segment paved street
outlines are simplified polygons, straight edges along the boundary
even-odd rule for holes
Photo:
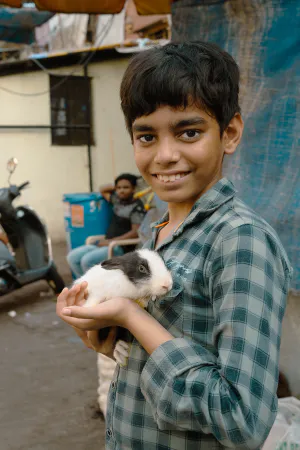
[[[96,355],[84,347],[81,342],[68,326],[58,320],[55,314],[55,300],[52,295],[47,294],[47,285],[39,283],[0,300],[0,334],[1,338],[0,355],[1,364],[0,381],[0,450],[104,450],[104,421],[97,412],[96,393],[97,386]],[[63,276],[69,282],[70,278],[64,259],[65,249],[62,245],[54,247],[55,258]],[[13,318],[7,314],[13,310],[18,314]],[[40,290],[44,291],[41,297]]]

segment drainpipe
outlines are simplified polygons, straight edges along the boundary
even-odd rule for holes
[[[90,192],[93,192],[93,182],[92,163],[92,159],[91,138],[91,90],[89,90],[88,100],[87,111],[87,121],[89,128],[88,126],[87,133],[88,133],[87,140],[87,150],[88,160],[89,180],[89,186]],[[88,77],[88,64],[84,64],[84,75],[87,79]]]

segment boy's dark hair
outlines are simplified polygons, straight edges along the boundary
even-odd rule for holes
[[[115,186],[116,186],[118,182],[122,180],[126,180],[130,182],[134,189],[135,188],[137,184],[137,179],[139,178],[135,175],[128,173],[122,173],[124,174],[120,174],[115,180]]]
[[[172,43],[141,52],[132,58],[124,74],[120,90],[122,110],[125,116],[126,124],[129,132],[132,137],[132,124],[139,117],[150,114],[161,106],[167,105],[175,108],[186,107],[193,104],[203,109],[209,114],[215,118],[219,125],[221,135],[235,114],[240,112],[239,99],[239,69],[233,57],[213,43],[199,42]]]

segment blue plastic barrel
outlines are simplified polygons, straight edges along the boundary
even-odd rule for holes
[[[79,246],[84,245],[87,237],[95,235],[105,235],[110,222],[112,213],[111,206],[101,195],[100,193],[95,192],[93,193],[82,193],[66,194],[63,196],[64,208],[64,216],[65,228],[69,250],[73,249]]]

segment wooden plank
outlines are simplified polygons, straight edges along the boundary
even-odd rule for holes
[[[171,12],[171,0],[134,0],[137,10],[138,14],[142,15],[163,14],[170,14]]]
[[[125,4],[125,0],[35,0],[35,3],[38,9],[52,12],[71,13],[103,14],[117,14],[121,12]],[[163,14],[169,14],[171,11],[171,0],[134,0],[137,8],[138,14],[142,15]],[[1,3],[11,7],[21,8],[22,4],[22,0],[2,0]]]
[[[116,14],[122,11],[126,0],[59,0],[35,0],[35,3],[38,9],[45,10],[53,12],[70,13],[77,13],[100,14]]]
[[[20,8],[22,5],[22,0],[2,0],[1,3],[2,5],[6,5],[10,7]]]

